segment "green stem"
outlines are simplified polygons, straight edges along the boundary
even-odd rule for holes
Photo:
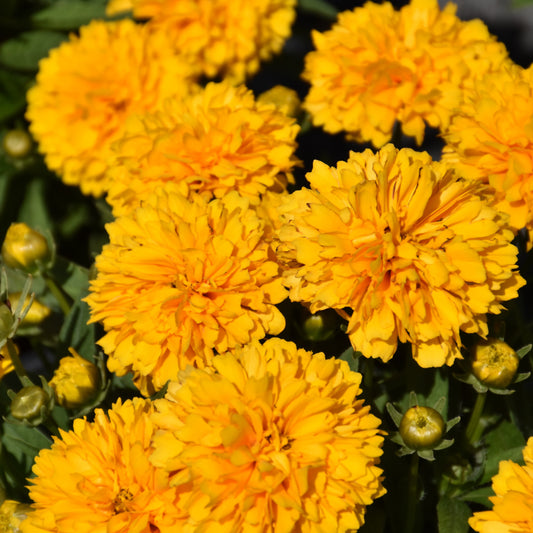
[[[23,377],[28,377],[26,372],[22,364],[16,347],[11,339],[7,339],[6,346],[10,357],[15,369],[18,379],[24,387]]]
[[[405,533],[413,533],[415,528],[416,514],[416,508],[418,500],[418,481],[419,457],[417,453],[413,453],[411,457],[408,484],[408,489],[407,512],[405,526]]]
[[[468,444],[472,445],[480,439],[483,429],[480,423],[481,416],[484,408],[487,393],[477,393],[476,401],[469,420],[465,433]]]
[[[64,292],[56,283],[53,279],[46,274],[43,274],[43,277],[47,286],[50,291],[54,296],[59,304],[62,311],[66,316],[70,312],[71,306]]]

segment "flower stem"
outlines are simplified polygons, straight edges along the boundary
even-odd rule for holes
[[[412,454],[409,472],[407,504],[407,513],[405,525],[405,533],[413,533],[415,528],[416,514],[416,505],[418,500],[417,496],[418,492],[418,481],[419,457],[417,453]]]
[[[53,279],[46,274],[43,274],[43,277],[48,288],[53,295],[56,299],[64,315],[66,315],[70,312],[71,306],[64,292],[56,283]]]
[[[471,445],[478,441],[481,436],[482,428],[480,422],[481,417],[485,403],[486,397],[486,393],[477,393],[476,401],[469,420],[465,433],[468,444]]]
[[[24,387],[23,377],[27,377],[27,374],[23,366],[19,357],[18,352],[12,340],[7,338],[6,346],[11,360],[15,369],[18,379]]]

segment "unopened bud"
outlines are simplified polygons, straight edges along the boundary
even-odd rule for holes
[[[299,113],[301,109],[301,102],[299,98],[298,93],[294,90],[282,85],[277,85],[260,94],[257,99],[258,103],[269,104],[274,104],[280,111],[289,116],[296,117]]]
[[[337,320],[338,316],[335,311],[328,309],[327,310],[316,312],[318,313],[308,315],[303,321],[303,334],[306,339],[312,341],[323,341],[333,336],[336,331],[338,331],[338,324]]]
[[[40,266],[50,260],[50,250],[46,238],[40,233],[34,230],[24,223],[13,223],[7,231],[1,251],[3,262],[8,266],[12,268],[17,268],[32,273],[39,269]]]
[[[433,449],[440,444],[445,433],[446,423],[438,411],[430,407],[418,406],[413,406],[406,411],[401,420],[399,428],[399,432],[406,446],[415,450],[429,450]]]
[[[69,351],[73,355],[64,357],[59,361],[59,366],[55,372],[53,377],[49,384],[55,391],[56,399],[58,404],[69,409],[75,409],[88,404],[93,400],[100,386],[100,373],[97,366],[81,356],[74,350],[70,347]]]
[[[51,309],[34,298],[24,318],[21,323],[21,325],[37,325],[43,322],[51,313]],[[16,308],[19,302],[21,296],[20,292],[9,294],[9,299],[12,309]],[[27,307],[31,300],[31,296],[27,295],[24,301],[23,308]]]
[[[8,156],[15,159],[20,159],[26,156],[31,152],[33,144],[31,136],[25,130],[19,129],[15,129],[7,132],[4,137],[2,143],[3,149]]]
[[[16,393],[11,403],[11,413],[14,418],[20,421],[31,423],[35,423],[42,418],[41,417],[43,408],[47,408],[49,404],[49,399],[48,395],[44,389],[35,385],[33,385],[24,387]]]
[[[518,369],[519,363],[519,358],[515,351],[506,343],[500,339],[488,338],[477,343],[473,348],[471,353],[472,357],[472,372],[479,381],[486,386],[498,389],[504,389],[512,383]]]

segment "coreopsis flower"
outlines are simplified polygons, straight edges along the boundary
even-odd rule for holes
[[[181,496],[178,508],[188,515],[186,531],[265,531],[336,532],[355,531],[363,524],[366,506],[385,493],[381,480],[382,471],[378,466],[383,439],[378,420],[360,398],[361,374],[350,371],[347,362],[299,349],[293,343],[274,338],[261,345],[257,341],[231,353],[219,355],[212,361],[216,372],[192,368],[184,372],[180,383],[170,383],[165,399],[157,400],[153,420],[159,429],[155,434],[152,463],[168,471]]]
[[[494,506],[491,510],[476,512],[468,521],[472,529],[480,533],[490,533],[503,532],[524,533],[532,531],[533,527],[533,437],[530,437],[523,451],[525,465],[521,466],[509,460],[501,461],[499,465],[499,472],[492,479],[492,485],[495,495],[489,498]]]
[[[176,50],[183,55],[204,74],[211,78],[218,76],[226,77],[239,84],[259,70],[261,61],[269,60],[274,54],[280,52],[291,31],[291,26],[295,17],[296,0],[210,0],[111,0],[108,4],[107,13],[112,14],[126,10],[132,10],[135,19],[150,19],[148,26],[169,35]]]
[[[451,3],[441,10],[436,0],[413,0],[397,12],[388,1],[381,4],[368,2],[362,7],[341,13],[332,29],[323,33],[312,32],[315,49],[306,56],[303,77],[312,85],[303,105],[311,114],[315,125],[321,126],[329,133],[346,132],[348,139],[360,142],[372,142],[374,146],[380,147],[390,140],[395,122],[399,121],[404,134],[415,137],[418,144],[422,143],[426,123],[433,127],[445,127],[465,88],[471,85],[473,80],[488,71],[497,70],[507,56],[506,48],[489,34],[487,27],[479,20],[463,22],[455,16],[456,6]]]
[[[317,161],[307,177],[312,187],[293,192],[280,211],[284,224],[278,232],[278,257],[287,264],[284,276],[292,300],[306,303],[312,312],[333,307],[348,320],[347,332],[354,348],[367,356],[389,361],[396,350],[398,341],[412,343],[413,356],[421,367],[451,365],[460,355],[460,331],[487,336],[486,313],[500,313],[502,302],[517,297],[517,291],[525,282],[516,269],[517,249],[511,243],[513,235],[507,225],[507,217],[484,200],[482,183],[461,179],[444,164],[432,161],[427,153],[387,146],[377,152],[351,153],[347,162],[339,162],[336,168]]]
[[[295,121],[271,104],[257,103],[252,92],[244,86],[234,87],[227,83],[209,83],[206,88],[187,98],[174,98],[167,101],[163,111],[146,114],[129,121],[124,134],[113,146],[116,162],[110,171],[111,181],[107,197],[116,217],[138,207],[146,195],[170,182],[176,182],[184,194],[189,190],[199,192],[209,197],[221,197],[233,189],[258,204],[260,195],[269,190],[283,190],[292,177],[291,171],[297,160],[294,155],[299,128]]]
[[[176,515],[170,516],[176,497],[176,491],[169,486],[168,473],[150,464],[148,457],[153,450],[151,442],[155,428],[149,417],[153,409],[150,401],[138,398],[123,403],[119,400],[107,413],[100,409],[96,410],[93,423],[81,418],[74,419],[73,430],[67,432],[60,430],[61,438],[54,437],[54,441],[50,449],[43,449],[36,458],[29,491],[33,504],[33,510],[20,526],[23,533],[78,531],[82,533],[102,532],[123,533],[134,531],[141,533],[180,531]]]
[[[174,191],[160,190],[148,199],[142,207],[108,225],[110,241],[96,260],[97,278],[91,282],[90,293],[86,300],[91,308],[92,321],[101,321],[107,334],[98,342],[109,356],[108,368],[120,375],[132,370],[136,384],[145,395],[161,389],[169,379],[176,379],[178,371],[190,364],[202,367],[209,364],[215,352],[222,352],[270,334],[277,334],[285,328],[284,317],[275,306],[287,297],[279,273],[279,265],[271,258],[271,249],[264,239],[265,223],[241,196],[234,192],[208,202],[197,194],[188,199]]]
[[[48,167],[59,174],[66,184],[79,186],[84,194],[99,196],[106,190],[105,173],[111,142],[117,138],[127,115],[152,109],[171,94],[185,94],[190,88],[191,67],[174,53],[164,34],[151,32],[128,19],[115,22],[94,21],[80,29],[79,36],[71,35],[70,40],[53,49],[47,58],[40,61],[36,85],[27,93],[28,107],[26,116],[30,123],[30,130],[37,141]]]
[[[444,149],[443,160],[457,167],[462,174],[470,178],[479,180],[492,186],[497,207],[510,215],[510,224],[515,232],[525,227],[531,231],[533,227],[533,68],[524,69],[510,62],[497,72],[489,73],[475,83],[473,88],[466,92],[464,102],[456,111],[448,128],[443,134],[447,144]]]

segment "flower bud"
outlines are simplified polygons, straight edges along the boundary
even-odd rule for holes
[[[49,405],[49,397],[44,389],[35,385],[31,385],[22,388],[13,398],[11,404],[11,414],[15,419],[33,424],[40,420],[41,418],[43,408],[47,408]]]
[[[519,363],[519,358],[515,351],[506,343],[501,340],[493,338],[487,338],[486,340],[482,340],[474,346],[471,353],[472,359],[472,372],[477,379],[483,384],[489,387],[497,389],[504,389],[512,383],[518,369]]]
[[[338,325],[336,312],[328,309],[324,311],[320,311],[314,314],[308,315],[303,321],[303,334],[306,339],[312,341],[323,341],[328,339],[337,331]]]
[[[274,104],[280,111],[289,116],[296,117],[299,113],[301,109],[301,103],[297,92],[294,90],[282,85],[277,85],[257,96],[257,102],[265,104]]]
[[[64,357],[60,360],[58,368],[49,384],[55,391],[56,399],[58,404],[69,409],[75,409],[83,406],[91,402],[94,398],[100,386],[100,374],[97,366],[81,356],[73,349],[69,347],[69,351],[73,355]]]
[[[3,149],[8,156],[15,159],[20,159],[26,156],[31,152],[33,143],[30,135],[25,130],[15,129],[7,132],[4,137],[2,143]]]
[[[37,325],[43,322],[51,313],[51,309],[34,298],[30,307],[21,323],[22,326]],[[21,297],[21,292],[9,294],[9,299],[12,309],[16,308]],[[29,305],[31,299],[29,295],[27,295],[24,301],[23,309],[24,308]]]
[[[0,506],[0,532],[17,533],[21,531],[20,526],[23,521],[31,510],[31,506],[29,504],[21,503],[17,501],[6,499]]]
[[[40,233],[32,229],[24,223],[13,223],[7,231],[1,251],[3,261],[8,267],[21,269],[28,272],[33,272],[37,270],[41,264],[48,262],[50,258],[50,250],[46,238]]]
[[[401,420],[399,427],[399,432],[406,446],[415,450],[431,450],[440,444],[445,433],[446,423],[438,411],[430,407],[418,406],[413,406],[406,411]]]

